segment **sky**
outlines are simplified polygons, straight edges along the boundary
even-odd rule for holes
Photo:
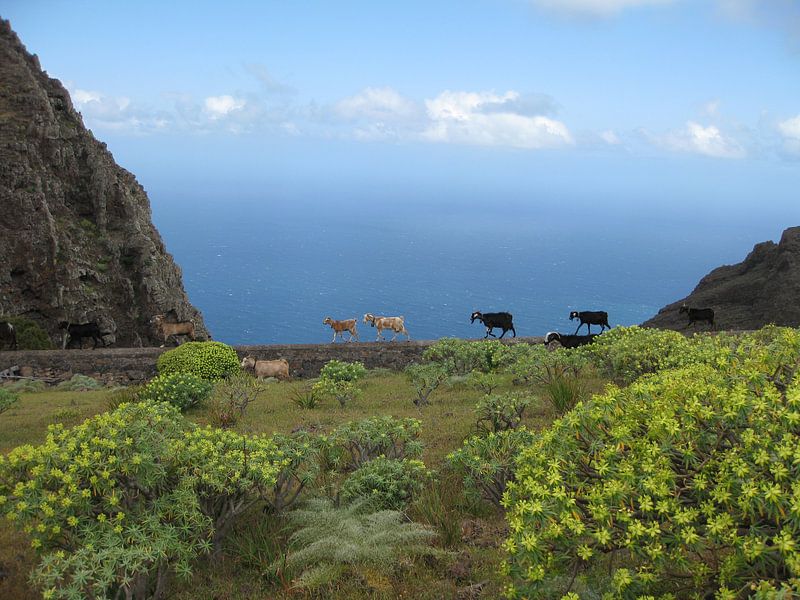
[[[408,2],[152,2],[4,0],[0,11],[49,74],[61,80],[94,135],[108,144],[118,162],[138,176],[155,204],[215,198],[219,203],[281,197],[360,203],[462,202],[484,207],[515,200],[561,203],[575,211],[603,206],[661,216],[695,211],[706,218],[746,218],[754,211],[786,216],[786,227],[799,217],[796,194],[800,164],[800,4],[795,0],[480,0]]]

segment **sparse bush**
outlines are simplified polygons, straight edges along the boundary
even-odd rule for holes
[[[0,415],[8,410],[18,401],[19,397],[16,393],[4,388],[0,388]]]
[[[305,507],[289,512],[289,522],[297,530],[290,536],[290,551],[287,558],[274,566],[284,569],[296,588],[323,588],[332,584],[346,574],[357,574],[361,568],[389,569],[405,558],[437,555],[437,551],[430,545],[435,535],[431,530],[416,523],[408,523],[404,514],[396,511],[374,511],[366,500],[357,501],[347,506],[334,507],[329,500],[315,499],[309,501]]]
[[[13,324],[16,334],[18,350],[41,350],[52,349],[55,347],[48,335],[35,321],[21,317],[8,317],[0,320],[5,320]]]
[[[500,507],[508,483],[514,479],[516,457],[534,440],[534,434],[524,428],[506,430],[482,436],[474,436],[465,440],[461,448],[449,454],[447,458],[454,470],[462,476],[467,494],[480,498]]]
[[[55,423],[72,424],[80,419],[81,413],[77,409],[71,408],[63,408],[54,412],[51,418],[51,423]]]
[[[140,394],[144,388],[144,386],[138,385],[121,387],[113,391],[109,396],[106,403],[110,410],[114,410],[124,403],[134,403],[140,401]]]
[[[264,383],[246,373],[240,373],[216,384],[209,403],[209,413],[213,424],[223,428],[233,427],[245,413],[248,406],[257,399],[263,390]]]
[[[158,402],[169,402],[183,411],[191,407],[199,405],[209,397],[213,388],[212,384],[191,373],[166,373],[158,376],[150,381],[138,394],[139,400]]]
[[[546,383],[543,384],[545,396],[550,402],[558,415],[562,415],[576,406],[579,401],[586,395],[586,390],[584,385],[580,379],[574,376],[567,374],[561,374],[554,377]]]
[[[428,405],[430,395],[437,389],[447,376],[445,371],[438,363],[426,363],[424,364],[412,364],[407,367],[404,372],[415,391],[417,395],[413,400],[414,404],[418,406]]]
[[[188,342],[161,354],[157,362],[157,367],[159,374],[190,373],[208,381],[217,381],[236,374],[240,373],[240,362],[236,353],[232,347],[220,342]]]
[[[423,447],[419,439],[421,424],[419,420],[410,418],[398,419],[388,416],[377,416],[360,421],[349,422],[339,427],[327,438],[330,445],[331,462],[335,468],[342,470],[353,470],[380,456],[392,459],[416,458],[421,455]]]
[[[290,507],[297,501],[304,489],[314,482],[319,472],[319,451],[320,439],[301,432],[296,434],[288,435],[276,434],[272,436],[275,451],[272,461],[279,469],[272,490],[266,494],[267,505],[272,512],[280,512]]]
[[[498,432],[510,429],[516,429],[521,425],[525,410],[530,405],[530,397],[515,393],[505,393],[507,394],[487,395],[476,404],[476,410],[478,417],[476,425],[478,431],[483,433]]]
[[[489,396],[500,385],[501,381],[499,376],[495,373],[485,373],[474,369],[469,375],[467,381],[470,386],[483,393]]]
[[[797,497],[800,463],[797,459],[800,416],[800,330],[776,329],[741,337],[739,344],[717,355],[715,365],[696,364],[643,377],[626,388],[613,387],[576,408],[532,440],[518,457],[517,480],[508,486],[507,499],[510,534],[505,546],[509,553],[505,572],[512,577],[511,596],[541,597],[546,581],[557,575],[569,580],[590,579],[596,571],[611,574],[593,582],[597,593],[620,598],[669,597],[684,598],[688,590],[698,597],[725,600],[748,597],[767,599],[789,598],[798,595],[797,575],[800,571]],[[658,351],[666,363],[672,361],[672,346]],[[630,363],[626,377],[641,369]],[[657,358],[649,366],[664,364]]]
[[[316,408],[319,402],[318,392],[313,389],[313,387],[305,387],[301,389],[295,389],[292,393],[292,400],[299,408],[307,410]]]
[[[452,547],[461,542],[462,535],[458,504],[462,499],[462,486],[457,474],[450,469],[446,469],[434,479],[430,478],[415,495],[411,508],[411,520],[418,520],[435,528],[438,533],[440,544],[446,547]],[[414,519],[414,515],[420,519]]]
[[[327,396],[336,399],[342,407],[353,400],[361,394],[361,389],[356,383],[367,373],[362,363],[358,362],[349,363],[331,359],[321,370],[319,380],[312,387],[312,392],[318,396]]]
[[[100,389],[104,387],[104,385],[91,377],[79,374],[74,374],[70,380],[59,383],[55,388],[59,391],[88,391]]]

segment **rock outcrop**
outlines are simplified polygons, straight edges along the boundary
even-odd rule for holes
[[[704,277],[689,296],[661,309],[656,316],[645,322],[643,326],[689,331],[687,315],[678,313],[684,303],[690,307],[699,308],[709,307],[714,309],[717,328],[746,330],[759,328],[770,323],[783,326],[800,326],[800,227],[793,227],[784,231],[779,244],[769,241],[757,244],[743,262],[736,265],[719,267]],[[693,329],[706,329],[706,323],[693,325]]]
[[[132,174],[117,165],[108,149],[86,129],[65,88],[41,69],[37,57],[28,53],[7,21],[0,20],[0,316],[22,316],[36,321],[55,340],[60,340],[59,321],[99,323],[109,342],[126,346],[149,345],[158,341],[149,320],[154,314],[167,313],[177,320],[194,319],[200,337],[207,334],[201,314],[190,303],[183,287],[182,275],[152,223],[148,196]]]

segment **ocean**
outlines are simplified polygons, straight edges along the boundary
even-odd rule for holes
[[[189,299],[202,311],[213,338],[233,344],[322,343],[331,341],[332,332],[322,319],[358,318],[361,341],[374,341],[377,332],[360,321],[365,312],[388,316],[403,315],[412,339],[437,339],[443,337],[483,337],[483,326],[468,322],[471,312],[511,311],[518,336],[536,336],[551,331],[573,333],[577,324],[567,319],[571,310],[607,310],[611,326],[638,324],[655,314],[659,308],[688,294],[703,275],[719,265],[740,262],[758,241],[778,238],[783,228],[793,223],[776,223],[774,218],[731,218],[637,210],[633,206],[601,207],[589,203],[449,202],[435,197],[411,202],[354,200],[323,202],[289,197],[153,202],[154,222],[182,270]]]

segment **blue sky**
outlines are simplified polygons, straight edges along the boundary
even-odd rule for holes
[[[799,217],[796,194],[800,164],[800,3],[792,0],[475,0],[427,2],[135,2],[6,0],[0,11],[48,72],[67,86],[88,127],[111,148],[119,162],[138,176],[155,200],[193,195],[257,197],[297,190],[343,198],[396,192],[412,203],[415,191],[428,197],[462,193],[478,201],[504,195],[533,196],[580,204],[647,204],[656,213],[694,209],[718,215],[719,210],[784,212],[789,226]]]

